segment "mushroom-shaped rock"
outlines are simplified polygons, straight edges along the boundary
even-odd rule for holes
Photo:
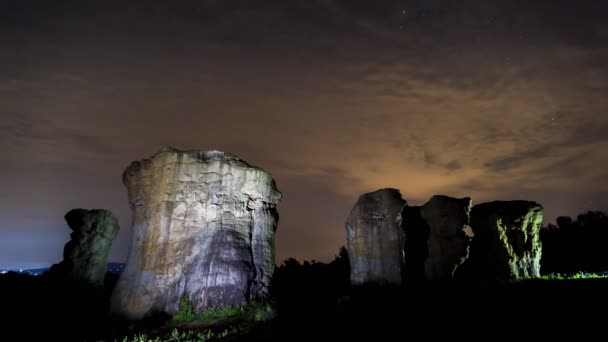
[[[402,284],[404,268],[403,250],[404,246],[404,235],[401,225],[401,212],[406,204],[399,190],[387,188],[361,195],[346,221],[347,248],[351,267],[351,284],[356,285],[374,284],[387,285],[398,285]]]
[[[74,209],[65,214],[66,221],[72,230],[71,239],[64,247],[63,258],[62,262],[52,268],[52,273],[59,273],[71,281],[84,285],[95,287],[103,287],[107,268],[107,261],[112,243],[120,228],[117,220],[109,210],[96,210]]]
[[[218,151],[180,151],[166,147],[151,158],[134,162],[124,172],[123,179],[133,213],[132,238],[127,263],[113,293],[112,310],[129,318],[139,318],[154,312],[176,313],[183,298],[189,300],[195,313],[212,308],[244,305],[254,299],[267,296],[274,268],[274,239],[278,218],[276,206],[281,197],[270,174],[230,154]]]
[[[540,276],[540,260],[542,252],[541,240],[539,235],[543,218],[543,209],[540,204],[529,201],[495,201],[476,205],[472,208],[470,225],[474,233],[471,245],[467,272],[472,272],[471,276],[487,280],[512,280],[521,278],[536,277]]]

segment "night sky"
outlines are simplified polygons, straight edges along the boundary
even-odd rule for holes
[[[59,261],[70,232],[62,216],[73,207],[112,209],[123,227],[109,259],[124,262],[130,235],[130,212],[120,176],[131,161],[148,157],[167,144],[179,149],[226,150],[271,173],[283,195],[276,243],[278,264],[288,257],[329,261],[345,241],[344,221],[360,194],[385,187],[397,187],[410,204],[421,205],[434,194],[473,198],[474,203],[497,199],[528,199],[544,204],[547,223],[557,216],[608,208],[608,1],[437,1],[291,0],[127,1],[42,1],[2,0],[0,6],[0,143],[3,151],[0,172],[0,266],[34,267]]]

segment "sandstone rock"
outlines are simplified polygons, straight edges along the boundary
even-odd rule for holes
[[[543,207],[538,203],[526,201],[496,201],[477,205],[472,208],[470,225],[475,235],[472,241],[470,252],[469,264],[470,271],[474,277],[490,280],[510,280],[531,277],[538,277],[540,273],[540,260],[542,252],[542,248],[539,235],[543,218]]]
[[[428,227],[428,256],[424,263],[425,275],[426,280],[447,280],[452,279],[455,270],[467,257],[470,240],[464,230],[469,223],[469,213],[471,209],[472,202],[470,198],[463,198],[459,199],[441,195],[431,197],[430,201],[420,208],[420,213],[421,217],[426,223]]]
[[[400,285],[403,279],[404,267],[403,249],[405,240],[401,224],[401,212],[406,204],[398,189],[382,189],[377,191],[361,195],[351,212],[346,222],[347,247],[351,268],[351,281],[352,285],[377,284],[385,284]]]
[[[244,305],[254,298],[266,297],[274,269],[274,236],[278,218],[276,206],[281,197],[271,176],[260,168],[254,167],[234,156],[220,151],[180,151],[166,147],[151,158],[134,162],[125,170],[123,177],[133,214],[133,236],[127,263],[114,291],[112,301],[112,310],[130,318],[140,318],[152,312],[176,313],[183,297],[189,299],[195,312],[201,312],[211,308]]]
[[[107,262],[112,242],[120,228],[116,218],[107,210],[96,210],[74,209],[65,214],[65,218],[72,231],[71,240],[64,246],[63,261],[52,268],[52,273],[64,276],[69,280],[85,285],[96,287],[103,286],[107,268]]]

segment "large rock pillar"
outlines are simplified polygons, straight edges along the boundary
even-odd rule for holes
[[[134,162],[124,172],[123,179],[133,213],[132,240],[126,267],[118,282],[112,298],[112,310],[131,318],[140,318],[152,312],[175,313],[179,308],[180,300],[184,297],[190,301],[196,313],[212,308],[244,305],[253,299],[267,296],[274,268],[274,239],[278,218],[276,206],[281,197],[270,174],[230,154],[218,151],[180,151],[166,147],[151,158]]]
[[[476,205],[472,208],[470,225],[474,233],[470,251],[468,270],[473,277],[488,280],[510,280],[540,276],[540,261],[542,253],[542,247],[539,235],[543,219],[543,209],[540,204],[528,201],[496,201]]]
[[[404,235],[401,225],[401,212],[406,204],[399,190],[387,188],[361,195],[346,221],[347,248],[351,267],[351,284],[356,285],[372,284],[393,285],[401,285],[403,280],[404,264],[403,250],[405,241]]]
[[[425,274],[426,280],[448,280],[452,279],[455,271],[467,258],[470,239],[466,234],[464,230],[469,223],[469,214],[471,210],[472,202],[470,198],[456,198],[440,195],[435,195],[425,205],[420,208],[420,214],[422,218],[428,226],[429,231],[428,240],[428,255],[424,265]]]

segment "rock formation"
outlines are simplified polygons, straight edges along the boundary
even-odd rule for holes
[[[389,284],[398,285],[402,284],[404,269],[403,249],[405,240],[401,224],[401,212],[406,204],[398,189],[383,189],[361,195],[346,221],[347,248],[351,267],[351,281],[352,285],[377,284]]]
[[[426,280],[448,280],[452,278],[455,270],[467,257],[470,240],[464,230],[469,223],[469,214],[471,210],[472,202],[470,198],[463,198],[459,199],[441,195],[435,195],[423,206],[420,209],[421,218],[425,221],[429,229],[428,242],[428,256],[424,263],[425,275]]]
[[[510,280],[531,277],[538,277],[540,273],[540,260],[542,252],[542,248],[539,235],[543,218],[543,207],[538,203],[526,201],[495,201],[474,206],[471,213],[471,220],[470,225],[475,235],[471,243],[468,271],[474,277],[489,280]]]
[[[65,214],[65,219],[72,230],[71,239],[64,247],[63,260],[60,264],[54,265],[51,271],[79,284],[97,287],[103,286],[107,268],[107,262],[112,242],[120,228],[116,219],[109,210],[96,210],[74,209]]]
[[[276,206],[281,197],[271,176],[263,170],[252,166],[232,155],[218,151],[180,151],[166,147],[151,158],[134,162],[124,172],[123,181],[128,191],[129,202],[133,212],[133,235],[127,263],[114,291],[112,301],[112,310],[130,318],[140,318],[152,312],[175,313],[182,298],[188,299],[197,313],[211,308],[244,305],[254,298],[266,297],[274,269],[274,236],[278,218]]]

